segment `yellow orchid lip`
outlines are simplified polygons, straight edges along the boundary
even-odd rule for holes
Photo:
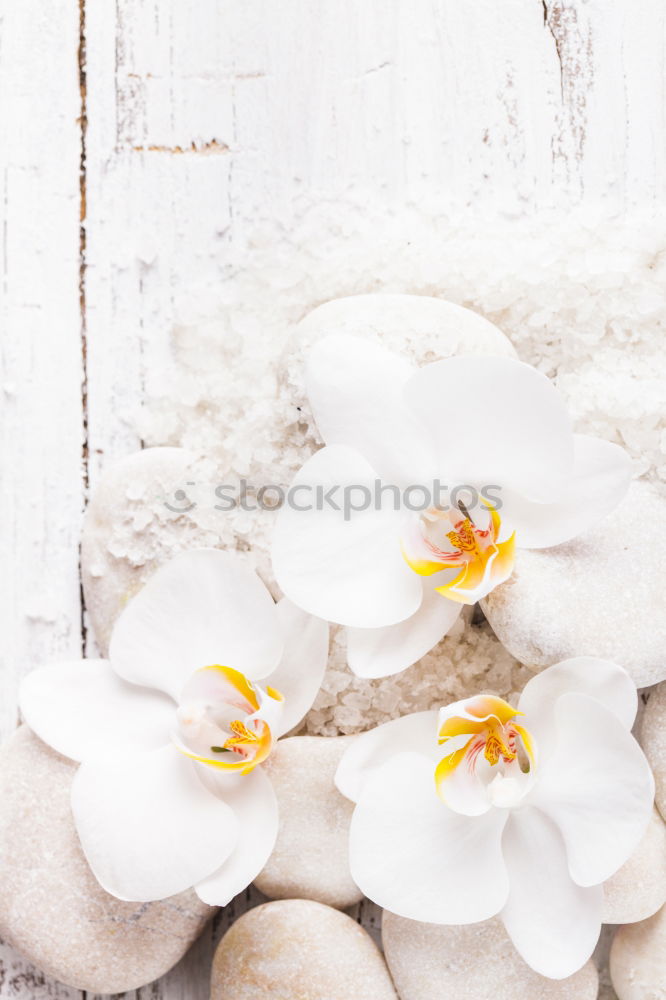
[[[269,726],[265,725],[261,737],[257,739],[257,749],[253,756],[233,760],[229,757],[222,759],[202,754],[198,754],[192,751],[185,745],[177,740],[173,740],[176,746],[186,757],[219,770],[245,775],[249,773],[259,764],[266,760],[270,753],[273,743]],[[214,746],[210,748],[213,753],[224,753],[235,754],[239,747],[230,747],[226,745],[220,746]]]
[[[183,692],[183,700],[177,712],[179,732],[172,738],[176,748],[191,759],[219,770],[241,774],[248,774],[259,764],[266,760],[273,748],[275,741],[270,721],[279,713],[284,702],[284,696],[271,686],[265,690],[249,680],[240,672],[228,666],[214,664],[197,670]]]
[[[418,575],[429,576],[444,570],[459,570],[452,579],[434,589],[451,600],[464,604],[473,604],[492,589],[510,576],[515,560],[515,533],[500,543],[501,520],[497,510],[484,503],[483,507],[488,513],[488,528],[480,528],[473,521],[467,509],[462,504],[459,512],[431,508],[420,518],[418,535],[413,531],[401,539],[401,551],[406,562]]]
[[[490,695],[480,695],[442,710],[437,734],[438,743],[448,752],[440,760],[435,770],[435,784],[438,796],[447,803],[451,780],[457,777],[469,784],[475,794],[485,795],[485,783],[494,779],[529,775],[536,763],[535,747],[530,732],[515,720],[523,714],[501,698]]]

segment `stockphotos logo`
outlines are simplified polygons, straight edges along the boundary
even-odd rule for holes
[[[343,484],[299,483],[287,487],[279,484],[264,484],[259,486],[241,478],[236,484],[199,484],[191,480],[175,488],[164,501],[166,508],[175,513],[184,514],[205,506],[221,512],[240,510],[252,512],[261,511],[276,511],[285,506],[295,511],[304,513],[327,510],[340,513],[346,522],[356,514],[365,511],[391,508],[395,511],[422,512],[433,509],[443,511],[458,510],[468,515],[481,508],[498,511],[502,508],[501,487],[496,484],[488,484],[478,488],[467,484],[449,486],[436,479],[429,484],[411,484],[400,487],[376,479],[370,483]]]

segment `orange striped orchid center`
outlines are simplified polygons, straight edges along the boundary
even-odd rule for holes
[[[445,753],[435,770],[435,782],[438,795],[455,810],[470,815],[479,814],[491,806],[508,807],[517,805],[533,782],[536,759],[534,743],[529,731],[516,720],[522,714],[501,698],[488,695],[481,695],[452,705],[440,710],[437,739]]]
[[[431,507],[410,523],[401,538],[402,553],[409,566],[419,575],[428,576],[447,570],[451,571],[448,579],[435,588],[443,596],[462,604],[473,604],[510,576],[515,561],[515,534],[500,542],[501,520],[497,510],[484,505],[473,520],[465,505],[459,502],[458,508],[450,510]]]
[[[274,732],[282,711],[284,699],[281,693],[270,687],[263,689],[232,668],[220,665],[213,665],[197,670],[184,688],[177,714],[178,732],[173,738],[175,745],[187,756],[201,763],[219,770],[244,774],[249,773],[269,756],[275,743]]]

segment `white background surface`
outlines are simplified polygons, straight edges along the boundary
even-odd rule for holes
[[[167,354],[174,306],[194,283],[219,283],[264,222],[287,233],[312,206],[352,199],[387,208],[449,204],[515,217],[554,203],[563,212],[582,201],[609,210],[662,203],[665,183],[664,102],[664,5],[657,0],[110,0],[6,0],[0,12],[1,402],[2,515],[0,520],[1,604],[0,736],[7,736],[17,724],[16,689],[21,674],[48,658],[80,656],[87,643],[79,580],[79,537],[85,501],[104,464],[141,446],[133,416]],[[130,995],[144,1000],[202,1000],[207,994],[211,949],[221,930],[220,920],[176,971],[159,984]],[[1,952],[0,987],[9,997],[78,999],[82,994],[47,982],[7,947]]]

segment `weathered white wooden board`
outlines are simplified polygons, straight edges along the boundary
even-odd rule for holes
[[[286,228],[311,206],[353,196],[389,207],[443,202],[517,215],[545,205],[603,201],[618,206],[663,202],[666,180],[664,109],[664,6],[659,0],[492,0],[281,0],[50,0],[8,0],[0,13],[0,112],[2,400],[1,635],[0,736],[15,727],[18,678],[34,664],[52,656],[78,656],[85,644],[78,574],[78,540],[88,480],[93,487],[105,461],[141,447],[134,418],[153,381],[170,361],[169,332],[176,302],[194,285],[221,282],[259,223],[279,219]],[[213,945],[235,911],[227,913],[163,982],[133,994],[136,1000],[204,1000]],[[0,955],[0,992],[19,998],[78,998],[82,995],[47,981],[6,947]]]
[[[85,437],[80,297],[80,164],[79,11],[69,0],[56,0],[46,5],[36,0],[3,5],[0,23],[0,183],[2,187],[2,214],[0,318],[2,361],[0,381],[1,488],[0,551],[2,582],[0,605],[0,729],[3,739],[17,724],[16,692],[19,678],[28,667],[56,656],[80,658],[82,641],[78,545],[85,489],[83,455]],[[18,956],[3,946],[0,952],[0,991],[9,996],[74,998],[78,993],[48,984]]]

